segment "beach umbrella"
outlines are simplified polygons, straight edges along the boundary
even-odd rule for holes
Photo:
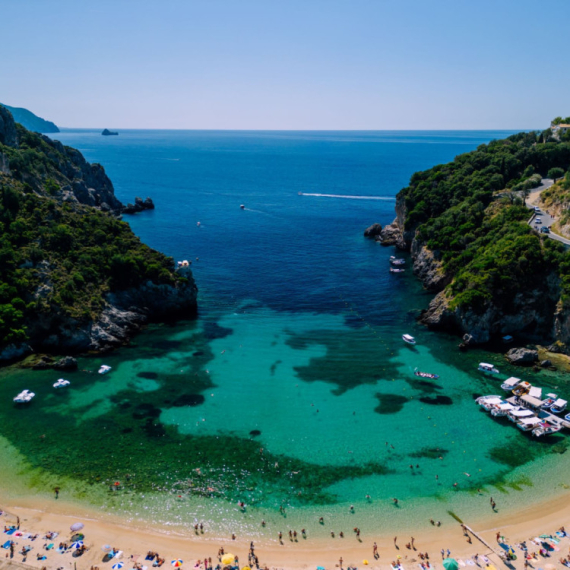
[[[70,527],[71,530],[75,532],[76,531],[78,531],[84,528],[84,524],[80,522],[79,522],[72,524]]]
[[[251,570],[251,568],[247,566],[246,566],[241,569],[243,570]]]
[[[71,539],[73,542],[83,540],[84,538],[84,534],[80,533],[74,533],[76,534],[72,535]]]
[[[102,545],[102,550],[106,552],[108,552],[112,550],[112,546],[110,545],[104,545],[103,547]]]
[[[112,566],[112,570],[119,570],[124,567],[124,562],[119,562]]]
[[[317,569],[315,570],[324,570],[326,569],[322,566],[317,566]]]
[[[235,557],[233,554],[229,553],[226,553],[222,558],[222,563],[225,565],[230,565],[234,563]]]
[[[458,570],[459,564],[458,566],[458,562],[455,559],[451,558],[445,558],[447,559],[443,560],[443,565],[446,570]]]
[[[183,562],[181,559],[171,560],[171,565],[174,567],[181,567],[183,563]]]
[[[73,548],[78,549],[82,547],[84,543],[82,542],[84,541],[76,541],[71,544],[70,548]]]

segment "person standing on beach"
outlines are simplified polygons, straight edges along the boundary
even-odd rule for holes
[[[375,541],[373,544],[373,555],[376,560],[378,556],[378,549],[377,544]]]
[[[394,539],[394,544],[396,548],[398,548],[397,545],[397,536],[395,536]]]

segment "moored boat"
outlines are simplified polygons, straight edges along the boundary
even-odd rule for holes
[[[522,382],[521,382],[512,390],[513,394],[517,396],[521,396],[529,392],[529,391],[532,387],[532,385],[528,382],[524,381]]]
[[[111,369],[111,366],[106,365],[103,365],[99,368],[98,373],[100,374],[104,374],[108,373]]]
[[[549,409],[555,402],[558,398],[558,395],[553,393],[549,393],[545,396],[547,396],[545,400],[543,400],[541,407],[543,409]]]
[[[63,379],[58,379],[53,385],[54,388],[59,389],[57,388],[62,388],[70,385],[70,381]]]
[[[402,273],[406,270],[399,268],[390,267],[389,269],[390,273]]]
[[[439,378],[439,375],[420,371],[416,368],[414,371],[414,375],[422,378],[437,379]]]
[[[507,402],[503,402],[503,403],[496,405],[491,409],[491,413],[493,416],[500,417],[506,416],[509,412],[520,408],[514,405]]]
[[[511,410],[511,411],[507,412],[507,416],[509,420],[515,423],[521,420],[521,419],[533,417],[535,416],[534,411],[522,408]]]
[[[521,419],[516,423],[517,427],[523,431],[530,431],[536,428],[542,422],[539,418],[535,416],[530,417]]]
[[[416,341],[414,337],[408,334],[403,334],[402,337],[403,341],[411,345],[415,345],[416,343]]]
[[[550,411],[555,414],[557,414],[561,413],[566,409],[567,405],[567,401],[560,398],[558,398],[552,405],[550,408]]]
[[[557,432],[561,430],[561,426],[555,425],[548,422],[542,422],[532,430],[532,435],[536,437],[540,437],[544,435],[549,435]]]
[[[14,403],[21,404],[29,403],[35,397],[35,393],[32,392],[26,389],[27,390],[24,390],[15,397],[13,399]]]
[[[499,374],[499,370],[492,365],[492,364],[482,362],[480,363],[479,364],[478,369],[479,371],[491,374]]]
[[[502,401],[502,397],[498,395],[484,395],[486,396],[481,396],[477,398],[476,398],[475,402],[480,405],[483,405],[486,401],[491,400],[497,400],[497,403],[498,402]]]
[[[506,391],[512,391],[517,385],[521,383],[521,380],[515,377],[509,377],[501,386],[501,388]]]
[[[401,258],[396,258],[395,256],[391,256],[390,259],[390,263],[393,265],[398,266],[405,265],[406,262],[405,259]]]

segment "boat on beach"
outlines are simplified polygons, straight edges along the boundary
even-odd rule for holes
[[[478,370],[485,373],[494,374],[499,374],[499,370],[492,365],[492,364],[481,362],[480,364],[479,362]]]
[[[69,386],[70,385],[70,381],[63,379],[58,379],[53,385],[53,387],[57,389]]]
[[[501,383],[501,388],[506,391],[512,391],[517,385],[521,383],[521,379],[514,377],[509,377],[502,385]]]
[[[101,374],[106,374],[110,371],[112,367],[107,365],[103,365],[99,368],[98,373]]]
[[[23,404],[31,402],[31,400],[35,397],[35,393],[32,392],[26,389],[27,390],[24,390],[15,397],[13,399],[14,403],[19,404]]]
[[[438,379],[440,375],[420,371],[416,368],[414,371],[414,375],[422,378],[433,379]]]
[[[402,338],[407,344],[414,345],[416,344],[415,338],[412,336],[408,334],[404,334],[403,333]]]

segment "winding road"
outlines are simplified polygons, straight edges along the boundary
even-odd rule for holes
[[[539,232],[541,227],[550,227],[554,222],[554,218],[544,210],[540,209],[542,213],[538,214],[534,213],[534,209],[538,202],[541,192],[551,186],[555,182],[551,179],[543,179],[542,184],[531,192],[525,203],[527,207],[533,211],[532,217],[529,220],[528,224]],[[562,243],[567,246],[570,246],[570,240],[550,231],[550,233],[540,235],[546,235],[551,238]],[[540,218],[542,223],[540,224],[536,224],[536,218]]]

